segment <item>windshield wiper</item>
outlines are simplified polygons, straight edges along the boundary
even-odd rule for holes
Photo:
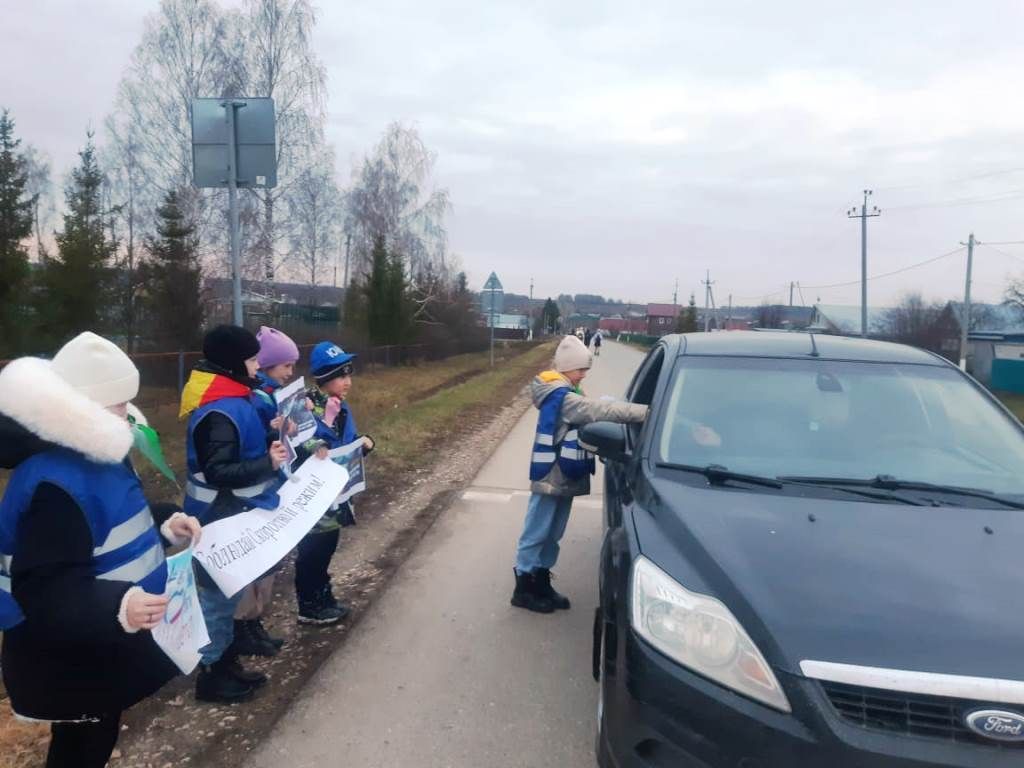
[[[877,500],[893,501],[912,506],[930,506],[932,505],[909,497],[881,490],[877,491],[870,490],[866,487],[859,487],[863,484],[858,481],[852,481],[836,478],[821,478],[809,477],[781,476],[777,479],[788,484],[823,488]],[[857,487],[848,487],[852,485]]]
[[[850,486],[881,489],[886,491],[899,490],[921,491],[955,495],[986,500],[1016,509],[1024,509],[1024,503],[983,490],[949,485],[936,484],[920,481],[901,480],[892,476],[882,474],[870,479],[815,477],[779,477],[781,481],[835,487]]]
[[[665,468],[702,474],[711,485],[723,485],[730,481],[744,482],[750,484],[779,489],[783,488],[784,484],[778,480],[768,477],[732,472],[722,465],[712,464],[705,466],[690,465],[667,462],[660,462],[655,465],[660,468]]]

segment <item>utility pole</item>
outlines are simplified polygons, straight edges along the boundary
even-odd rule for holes
[[[876,205],[869,214],[867,207],[867,198],[874,193],[870,190],[863,190],[863,201],[859,215],[856,211],[856,207],[852,208],[847,212],[848,218],[861,218],[861,264],[862,268],[861,303],[861,335],[866,338],[868,334],[867,311],[867,252],[866,243],[868,218],[880,216],[881,212]]]
[[[344,279],[343,286],[347,291],[349,284],[350,254],[351,233],[346,234],[345,259]]]
[[[706,280],[703,282],[705,286],[705,332],[709,332],[710,326],[711,287],[714,283],[710,280],[710,272],[708,269],[706,275]]]
[[[793,308],[794,287],[795,283],[791,280],[789,287],[789,306]]]
[[[967,262],[964,303],[961,325],[960,364],[960,369],[966,372],[967,366],[968,339],[971,311],[971,289],[973,254],[973,248],[977,242],[972,232],[967,243],[960,243],[967,246]]]
[[[673,305],[678,307],[678,277],[675,281],[675,286],[673,296]]]
[[[528,314],[529,320],[528,339],[532,341],[533,339],[533,326],[534,328],[533,318],[534,304],[533,306],[534,288],[534,278],[531,276],[530,287],[530,295],[529,310]]]
[[[726,324],[726,329],[728,330],[732,320],[733,297],[732,294],[729,294],[728,301],[728,314]]]

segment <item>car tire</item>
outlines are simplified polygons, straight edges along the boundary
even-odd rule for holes
[[[598,609],[595,621],[595,645],[594,654],[596,665],[596,673],[598,688],[597,723],[595,746],[595,755],[598,768],[614,768],[604,736],[606,727],[605,718],[605,639],[606,633],[600,609]]]

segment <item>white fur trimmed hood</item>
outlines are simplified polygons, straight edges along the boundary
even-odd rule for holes
[[[78,452],[95,461],[106,463],[116,463],[125,459],[133,444],[133,436],[127,420],[114,415],[76,390],[53,370],[50,362],[39,358],[25,357],[13,361],[0,371],[0,412],[43,440]]]

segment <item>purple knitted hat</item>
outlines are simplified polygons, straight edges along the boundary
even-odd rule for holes
[[[263,369],[267,369],[277,365],[297,362],[300,356],[298,348],[291,338],[282,332],[266,326],[262,326],[256,336],[260,344],[260,350],[258,356],[259,365]]]

